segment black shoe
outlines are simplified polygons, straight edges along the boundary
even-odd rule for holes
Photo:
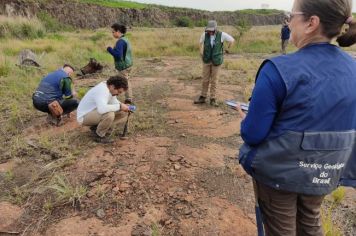
[[[126,98],[128,99],[125,99],[124,103],[130,105],[134,104],[133,103],[133,100],[130,98]]]
[[[111,138],[104,136],[105,137],[101,137],[97,135],[96,136],[94,139],[95,142],[105,144],[109,144],[114,142]]]
[[[199,100],[195,100],[194,103],[195,104],[204,104],[206,101],[205,102],[206,98],[207,97],[201,96],[197,99]]]
[[[211,98],[210,101],[210,105],[213,106],[217,106],[218,105],[215,98]]]
[[[97,135],[96,134],[97,125],[93,125],[95,126],[90,126],[90,130],[93,134]]]

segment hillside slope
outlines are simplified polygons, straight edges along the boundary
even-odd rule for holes
[[[146,8],[141,9],[137,8],[118,8],[110,7],[89,3],[85,3],[73,0],[60,0],[56,1],[50,0],[45,1],[41,0],[37,1],[21,0],[2,0],[0,3],[0,15],[20,15],[29,17],[34,16],[41,12],[44,12],[55,18],[60,22],[66,24],[79,28],[88,28],[93,29],[107,26],[115,22],[119,22],[133,26],[168,27],[173,25],[176,20],[184,16],[188,17],[194,21],[199,21],[203,20],[216,19],[220,25],[235,25],[242,20],[247,20],[253,25],[271,25],[280,24],[283,17],[282,13],[270,15],[257,15],[249,13],[245,11],[225,12],[214,12],[195,10],[191,9],[162,7],[150,5]]]

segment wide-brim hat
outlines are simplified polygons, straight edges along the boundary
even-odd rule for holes
[[[217,22],[214,20],[210,20],[209,22],[208,20],[207,28],[206,26],[205,31],[215,31],[217,28]]]

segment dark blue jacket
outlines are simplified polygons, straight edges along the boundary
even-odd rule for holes
[[[284,40],[288,40],[290,37],[290,30],[288,26],[286,25],[284,25],[281,30],[281,39]]]
[[[355,186],[356,176],[355,136],[356,124],[356,62],[348,55],[335,46],[326,43],[309,45],[290,55],[278,57],[268,60],[273,63],[279,72],[286,86],[286,96],[275,117],[274,121],[266,139],[254,146],[243,145],[240,150],[240,162],[249,173],[257,180],[274,188],[294,192],[315,195],[329,194],[340,183]],[[248,114],[246,119],[250,119]],[[253,104],[254,96],[251,101]]]
[[[126,54],[127,49],[127,45],[126,41],[120,38],[116,43],[115,47],[114,48],[108,47],[107,50],[117,61],[124,59]]]
[[[63,80],[69,77],[67,73],[62,69],[53,72],[44,77],[41,81],[37,89],[34,94],[34,99],[37,99],[37,101],[42,101],[48,103],[49,103],[55,100],[62,100],[64,95],[66,97],[71,97],[72,95],[72,91],[70,87],[71,86],[63,86]]]

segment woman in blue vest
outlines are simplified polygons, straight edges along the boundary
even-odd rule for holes
[[[73,87],[73,84],[71,76],[74,71],[73,67],[67,64],[65,64],[62,68],[50,73],[42,79],[38,87],[34,93],[32,98],[34,107],[38,110],[44,112],[48,113],[47,121],[51,124],[58,125],[62,118],[52,117],[49,111],[48,104],[54,101],[58,101],[63,110],[63,114],[69,114],[73,111],[77,109],[79,102],[73,98],[75,94]]]
[[[319,236],[323,235],[320,219],[320,208],[325,195],[330,193],[340,184],[356,187],[356,153],[355,148],[356,110],[356,61],[338,47],[330,43],[336,36],[339,46],[346,47],[353,45],[356,40],[356,22],[352,19],[351,0],[295,0],[289,21],[291,32],[291,41],[299,50],[293,54],[280,56],[265,61],[259,69],[247,116],[238,108],[239,113],[242,118],[241,133],[244,143],[240,150],[239,159],[244,168],[253,178],[256,183],[259,204],[261,209],[266,235],[308,235]],[[348,26],[348,31],[340,35],[343,25]]]

